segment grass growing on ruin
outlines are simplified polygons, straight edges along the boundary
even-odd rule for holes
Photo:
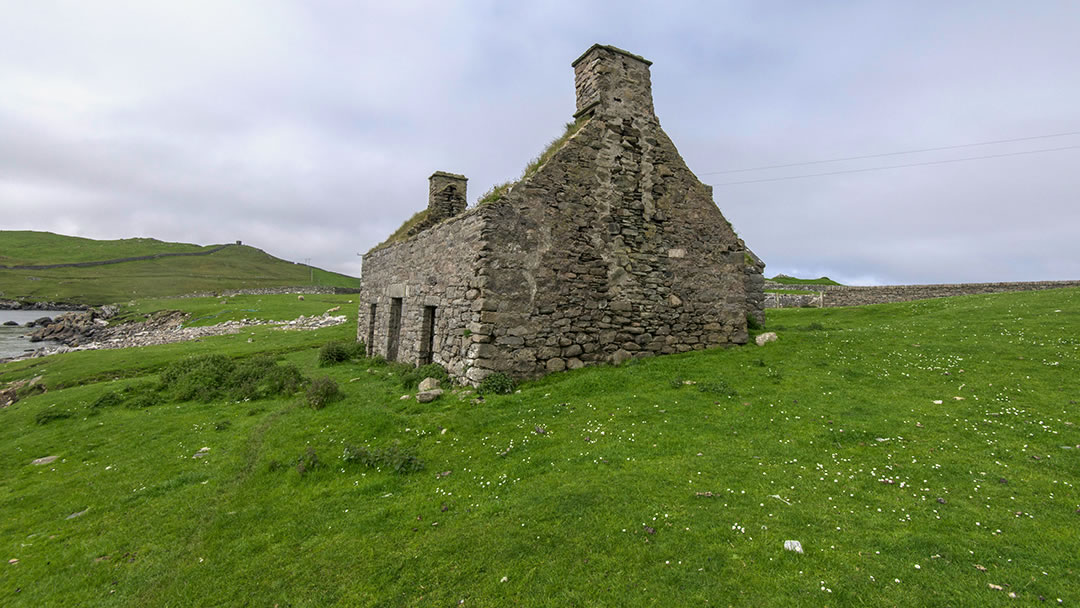
[[[142,298],[166,297],[195,292],[208,292],[235,289],[313,285],[322,286],[359,287],[359,279],[278,259],[254,247],[233,245],[210,255],[165,258],[82,268],[63,268],[36,270],[5,270],[0,273],[0,293],[2,298],[29,301],[48,301],[96,305]],[[42,232],[0,231],[0,241],[8,258],[0,261],[6,265],[71,263],[155,254],[205,250],[210,248],[178,243],[166,243],[150,239],[128,239],[113,241],[97,241]]]
[[[493,186],[478,199],[478,204],[483,204],[498,201],[520,182],[530,177],[540,170],[563,146],[573,136],[588,122],[589,117],[582,117],[565,124],[563,133],[551,141],[540,154],[529,162],[518,179],[504,182]]]
[[[425,208],[415,213],[382,242],[375,246],[373,249],[378,249],[403,240],[407,237],[410,230],[415,226],[427,219],[429,213],[429,209]]]
[[[0,412],[0,510],[0,603],[7,605],[276,605],[286,606],[451,605],[481,606],[860,605],[1011,605],[1010,592],[1026,603],[1080,601],[1075,582],[1080,564],[1079,462],[1080,290],[1069,289],[841,309],[770,310],[768,328],[781,336],[774,343],[665,357],[548,376],[508,395],[449,393],[429,405],[405,399],[397,368],[370,359],[318,368],[319,346],[355,335],[355,309],[349,325],[300,334],[257,332],[253,343],[224,337],[191,344],[139,349],[132,361],[171,360],[201,351],[243,358],[264,349],[312,377],[326,375],[338,383],[345,396],[316,411],[298,397],[90,409],[101,394],[155,378],[152,370],[112,379],[118,361],[76,353],[39,360],[49,390]],[[15,364],[0,366],[0,382],[32,372]],[[800,540],[805,554],[784,551],[784,540]],[[38,424],[35,419],[58,409],[71,414]],[[44,455],[59,458],[44,466],[30,463]]]

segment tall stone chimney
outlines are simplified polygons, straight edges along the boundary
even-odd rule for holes
[[[575,118],[592,112],[608,115],[638,115],[655,116],[651,90],[650,61],[621,49],[606,45],[595,44],[571,64],[575,72],[576,104]]]
[[[429,189],[428,218],[429,222],[437,222],[464,212],[467,206],[466,191],[467,178],[462,175],[438,171],[429,176]]]

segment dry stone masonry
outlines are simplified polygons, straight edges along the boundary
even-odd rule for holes
[[[358,334],[371,353],[413,364],[440,363],[457,379],[474,384],[495,371],[526,378],[589,365],[747,342],[747,317],[763,319],[763,264],[744,244],[713,202],[711,189],[695,178],[662,128],[653,110],[649,61],[611,46],[595,45],[573,63],[577,101],[573,135],[560,141],[544,163],[493,200],[465,209],[466,178],[438,171],[429,180],[429,208],[403,239],[387,241],[364,255]]]
[[[792,291],[805,291],[805,294],[789,293],[765,293],[764,308],[816,307],[835,307],[911,301],[965,295],[987,294],[1080,287],[1080,281],[1032,281],[1028,282],[1005,282],[915,285],[862,286],[821,285],[766,283],[765,289]]]

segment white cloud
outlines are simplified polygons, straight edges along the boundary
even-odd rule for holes
[[[101,238],[140,236],[208,243],[241,239],[281,257],[356,273],[358,257],[426,203],[426,177],[438,168],[467,174],[473,201],[491,184],[515,177],[573,113],[572,60],[595,41],[616,44],[652,59],[657,114],[692,168],[716,186],[717,204],[773,272],[824,274],[854,282],[914,282],[1080,278],[1080,252],[1067,227],[1080,224],[1080,178],[1073,169],[1080,151],[742,185],[725,182],[1078,144],[1080,137],[751,173],[705,175],[714,171],[1079,130],[1074,101],[1080,93],[1073,60],[1080,52],[1074,29],[1080,6],[1064,1],[1026,5],[986,2],[827,5],[799,3],[655,3],[349,2],[41,2],[8,5],[0,29],[0,208],[5,227],[50,230]]]

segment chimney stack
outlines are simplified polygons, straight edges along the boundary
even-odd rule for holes
[[[449,173],[441,171],[437,171],[429,177],[429,221],[435,222],[455,216],[465,211],[467,206],[466,191],[467,178],[462,175]]]
[[[655,117],[651,90],[650,61],[621,49],[606,45],[595,44],[571,64],[575,72],[576,106],[575,119],[591,112],[607,115],[638,115]]]

